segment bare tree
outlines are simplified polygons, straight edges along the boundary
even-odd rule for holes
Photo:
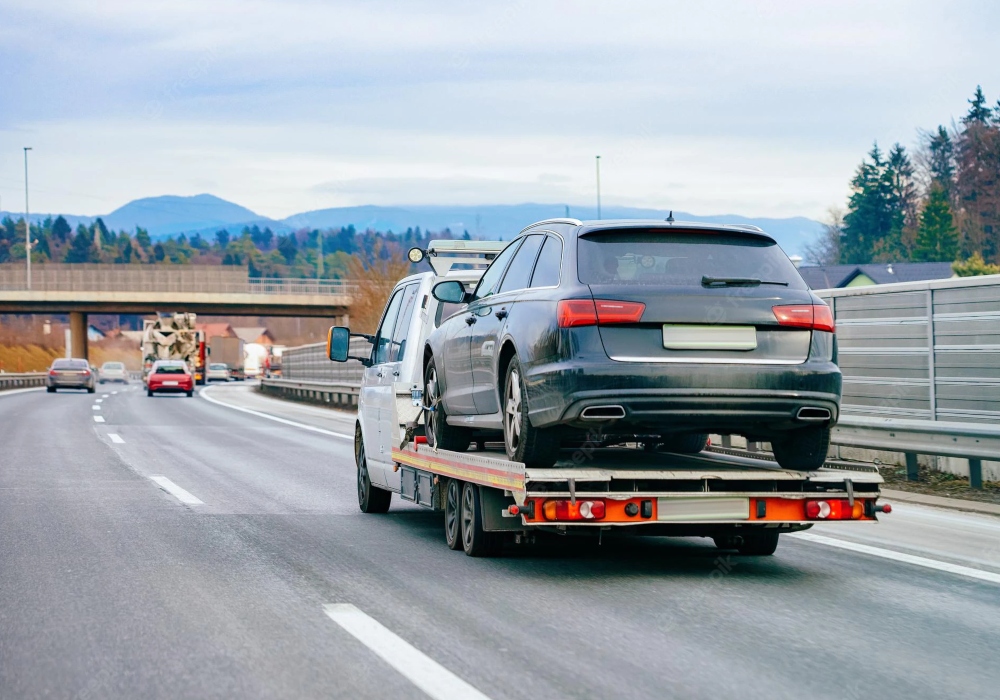
[[[844,225],[843,212],[839,207],[831,207],[828,211],[827,219],[823,224],[824,229],[817,241],[804,247],[805,262],[812,265],[831,265],[840,263],[840,243]]]
[[[366,333],[374,333],[389,295],[397,282],[411,272],[411,266],[399,246],[377,238],[370,252],[360,251],[351,257],[346,266],[346,279],[349,283],[357,285],[358,291],[353,295],[349,313],[352,331]]]

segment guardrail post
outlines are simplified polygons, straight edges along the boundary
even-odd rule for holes
[[[919,471],[917,459],[917,455],[913,453],[905,453],[906,466],[907,472],[907,481],[919,481]]]
[[[973,489],[982,489],[982,459],[968,459],[969,465],[969,475],[970,487]]]

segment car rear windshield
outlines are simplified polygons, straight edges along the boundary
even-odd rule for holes
[[[111,370],[117,370],[124,369],[123,363],[117,362],[107,362],[102,365],[102,369]]]
[[[222,363],[213,363],[209,365],[209,369],[216,370],[227,370],[228,368],[226,364]]]
[[[53,361],[52,369],[65,370],[84,370],[89,369],[88,363],[84,360],[62,359]]]
[[[591,284],[702,286],[703,278],[737,278],[779,283],[793,289],[805,289],[806,285],[791,262],[777,244],[764,237],[706,231],[639,230],[611,230],[592,233],[579,238],[579,275],[582,283]]]
[[[153,370],[157,374],[186,374],[186,368],[182,365],[159,365]]]

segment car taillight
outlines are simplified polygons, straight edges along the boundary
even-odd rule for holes
[[[835,332],[835,324],[832,312],[828,305],[784,305],[771,307],[774,315],[779,324],[783,326],[806,328],[814,330],[831,332]]]
[[[543,505],[542,510],[545,520],[599,520],[605,517],[606,509],[604,500],[578,500],[574,503],[569,500],[546,500]]]
[[[864,503],[860,500],[855,500],[853,507],[847,499],[828,499],[826,500],[811,500],[805,502],[805,514],[807,519],[814,520],[835,520],[858,519],[862,518],[864,514]]]
[[[582,326],[635,323],[641,319],[645,309],[645,303],[610,300],[573,299],[560,301],[557,308],[558,325],[562,328]]]
[[[50,370],[48,374],[50,375],[48,376],[55,376],[59,373],[55,370]]]

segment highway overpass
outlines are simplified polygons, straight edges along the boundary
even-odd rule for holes
[[[251,278],[246,267],[224,266],[167,266],[76,264],[44,264],[33,266],[30,287],[24,265],[0,265],[0,313],[25,314],[69,314],[74,356],[87,357],[86,332],[88,314],[145,314],[180,311],[214,315],[325,317],[337,322],[346,322],[353,286],[340,281],[297,279]]]

